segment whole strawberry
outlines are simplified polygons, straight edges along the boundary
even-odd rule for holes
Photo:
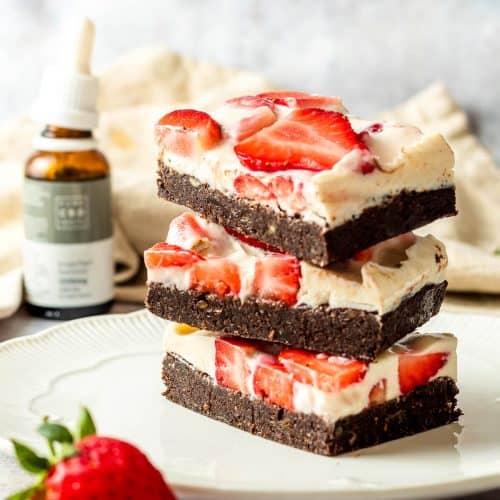
[[[15,440],[12,441],[17,458],[24,468],[38,477],[37,482],[31,487],[11,496],[6,500],[82,500],[86,499],[101,500],[108,499],[147,500],[175,500],[175,496],[165,482],[161,474],[141,451],[127,442],[107,437],[97,436],[95,426],[87,409],[82,408],[76,431],[74,435],[64,426],[45,420],[38,429],[39,433],[47,439],[50,452],[50,458],[40,457],[32,450]]]

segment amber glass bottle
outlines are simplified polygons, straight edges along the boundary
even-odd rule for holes
[[[26,236],[24,257],[26,298],[28,311],[34,315],[56,319],[68,319],[105,312],[111,306],[113,293],[112,282],[113,278],[110,173],[109,165],[104,155],[97,150],[91,131],[83,131],[48,125],[34,144],[39,148],[27,161],[25,168],[25,230]]]
[[[110,172],[109,165],[104,155],[96,149],[89,150],[69,151],[35,151],[27,161],[25,168],[25,176],[28,178],[49,181],[83,181],[99,179],[109,177]],[[75,139],[93,139],[92,131],[83,131],[48,125],[43,131],[41,135],[46,138]]]
[[[61,66],[48,67],[43,74],[40,91],[33,107],[32,115],[35,120],[48,126],[34,139],[34,153],[27,161],[25,169],[24,213],[25,222],[24,277],[28,310],[35,315],[57,319],[69,319],[108,311],[113,297],[113,273],[110,171],[106,157],[98,151],[92,131],[98,124],[97,98],[98,94],[98,80],[91,72],[91,59],[94,37],[94,25],[89,19],[83,19],[79,27],[70,31],[70,40],[61,44],[66,50],[66,58],[61,61]]]

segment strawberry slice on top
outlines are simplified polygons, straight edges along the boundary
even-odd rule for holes
[[[289,208],[300,212],[306,208],[307,204],[306,200],[303,194],[303,182],[294,182],[291,177],[278,175],[272,178],[269,184],[270,189],[276,198],[280,207]]]
[[[269,201],[275,198],[270,188],[253,175],[247,174],[243,174],[238,176],[234,179],[233,184],[236,194],[241,197],[257,201]]]
[[[232,98],[226,101],[226,104],[237,107],[248,108],[268,107],[269,109],[273,109],[274,107],[272,100],[257,96],[242,96],[238,97]]]
[[[232,138],[238,141],[242,140],[250,136],[275,122],[277,118],[273,110],[274,105],[268,100],[254,96],[244,96],[242,97],[234,98],[227,101],[224,108],[226,120],[224,120],[225,132]]]
[[[342,102],[340,98],[332,96],[325,96],[298,91],[291,91],[284,90],[280,91],[271,91],[258,94],[257,97],[265,99],[275,104],[285,106],[292,108],[314,108],[331,109],[339,111],[343,109]]]
[[[281,250],[266,243],[255,239],[251,237],[238,232],[228,227],[225,227],[225,231],[232,236],[235,237],[244,243],[251,246],[258,248],[263,249],[270,252],[279,253],[283,253]]]
[[[237,264],[226,258],[222,257],[212,257],[206,260],[201,260],[194,265],[191,272],[190,281],[190,287],[198,291],[205,292],[212,292],[220,296],[224,296],[228,294],[232,294],[236,295],[240,292],[241,286],[239,271]]]
[[[144,258],[146,269],[152,269],[172,267],[181,267],[193,264],[204,259],[196,253],[176,245],[160,242],[144,252]]]
[[[285,367],[289,371],[293,374],[296,381],[313,386],[325,392],[337,392],[352,384],[362,381],[366,374],[367,370],[367,363],[362,361],[335,356],[329,356],[323,353],[318,353],[297,349],[284,349],[279,356],[279,360]]]
[[[258,351],[256,346],[250,342],[240,340],[226,337],[219,337],[215,339],[215,376],[217,384],[246,393],[250,393],[250,380],[251,370],[248,358]]]
[[[170,244],[177,245],[183,248],[199,252],[209,244],[209,234],[201,225],[199,221],[195,215],[189,212],[186,212],[173,219],[170,224],[166,241]]]
[[[270,300],[282,302],[290,306],[294,305],[297,301],[297,293],[299,288],[300,274],[300,265],[298,261],[295,257],[284,254],[270,254],[257,261],[255,265],[255,271],[253,283],[253,293],[258,296]]]
[[[293,386],[294,382],[293,377],[277,359],[275,356],[265,354],[261,356],[254,373],[253,382],[253,386],[255,394],[270,403],[275,404],[290,411],[294,411],[293,396]]]
[[[274,123],[235,145],[234,150],[240,162],[250,170],[272,172],[283,170],[297,169],[315,171],[330,170],[340,159],[353,150],[368,151],[366,146],[352,128],[348,119],[341,113],[314,108],[305,109],[297,109]]]
[[[200,151],[204,151],[212,148],[219,144],[222,139],[222,134],[220,125],[208,114],[204,112],[192,109],[180,109],[168,113],[162,117],[156,125],[155,129],[155,133],[158,144],[166,150],[181,156],[190,156]]]
[[[442,352],[419,354],[408,352],[399,355],[399,359],[398,372],[400,388],[402,395],[406,394],[418,386],[426,384],[444,365],[448,358],[448,353]]]

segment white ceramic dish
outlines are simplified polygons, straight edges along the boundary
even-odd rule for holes
[[[459,423],[351,454],[334,458],[321,457],[258,438],[198,415],[168,402],[161,397],[162,386],[160,378],[162,321],[143,311],[134,314],[95,317],[62,324],[37,335],[0,344],[0,436],[15,437],[36,445],[42,444],[34,439],[34,430],[42,416],[47,414],[71,423],[81,402],[91,408],[101,433],[121,437],[139,445],[165,473],[182,498],[325,498],[329,497],[354,499],[431,498],[468,493],[500,486],[500,317],[443,313],[421,329],[428,331],[453,331],[459,338],[459,365],[460,405],[465,413]]]

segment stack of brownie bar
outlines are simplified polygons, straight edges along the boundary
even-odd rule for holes
[[[434,236],[418,236],[410,231],[441,217],[454,215],[453,154],[441,134],[424,134],[413,126],[360,120],[349,115],[338,98],[286,91],[240,97],[227,101],[211,113],[184,108],[168,113],[157,123],[159,197],[192,209],[172,220],[166,240],[144,252],[148,276],[147,309],[165,319],[163,378],[168,399],[189,409],[266,438],[324,455],[334,455],[424,431],[457,420],[456,340],[450,333],[418,334],[414,330],[438,313],[445,294],[446,250]]]

